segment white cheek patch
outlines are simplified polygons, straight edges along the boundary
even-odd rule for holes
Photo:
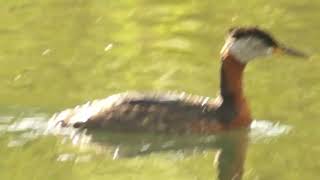
[[[222,50],[222,52],[228,50],[229,53],[233,55],[236,59],[242,63],[247,63],[257,57],[271,55],[272,53],[272,48],[266,46],[262,40],[252,37],[248,37],[250,38],[244,38],[236,40],[233,38],[227,39],[227,40]]]

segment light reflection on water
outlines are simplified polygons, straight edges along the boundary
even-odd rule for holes
[[[254,142],[258,141],[262,139],[266,139],[279,136],[282,135],[284,135],[290,132],[292,128],[290,125],[280,123],[279,121],[277,122],[275,122],[267,120],[254,120],[251,125],[251,130],[250,132],[251,140]]]

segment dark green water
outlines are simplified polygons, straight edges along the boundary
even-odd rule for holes
[[[174,150],[156,151],[143,155],[126,157],[114,160],[111,153],[98,151],[93,145],[89,147],[73,146],[71,142],[59,136],[45,135],[46,122],[52,113],[97,98],[128,90],[176,90],[213,97],[218,93],[219,52],[224,40],[225,32],[230,26],[245,25],[258,25],[271,32],[281,41],[311,54],[310,60],[295,59],[288,57],[272,57],[255,61],[247,67],[245,77],[246,91],[255,121],[246,159],[244,179],[265,180],[317,180],[320,176],[320,132],[318,128],[320,124],[320,92],[319,75],[320,63],[319,58],[320,0],[293,0],[204,1],[145,1],[141,0],[135,1],[124,0],[114,1],[56,0],[20,0],[6,1],[2,0],[0,10],[0,179],[6,180],[45,179],[90,179],[94,180],[107,179],[165,179],[169,180],[214,179],[217,173],[213,165],[215,149],[206,148],[202,150],[192,149],[187,152],[179,146],[174,146]],[[127,145],[130,153],[132,144],[139,146],[130,136],[108,133],[97,137],[111,141],[116,139]],[[192,145],[193,138],[174,139]],[[147,141],[158,141],[156,137],[149,136]],[[109,147],[111,152],[117,147]]]

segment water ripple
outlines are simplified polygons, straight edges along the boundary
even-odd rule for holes
[[[254,142],[259,140],[269,138],[276,137],[282,135],[288,134],[292,129],[292,126],[280,123],[281,122],[275,122],[267,120],[254,120],[251,125],[251,129],[250,136],[251,138]]]

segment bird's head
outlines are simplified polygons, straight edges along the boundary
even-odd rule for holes
[[[256,27],[241,27],[237,28],[231,28],[228,34],[224,45],[221,51],[222,56],[228,54],[233,56],[239,61],[244,64],[245,64],[258,57],[262,57],[269,56],[273,54],[285,54],[298,57],[308,57],[304,53],[287,47],[279,43],[268,33]]]

